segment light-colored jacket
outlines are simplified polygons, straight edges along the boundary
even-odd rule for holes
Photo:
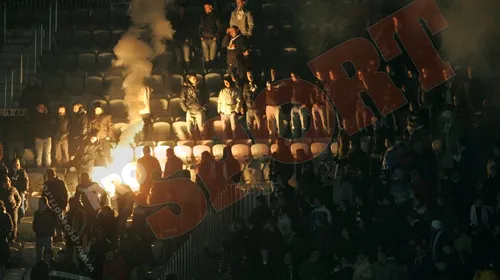
[[[252,13],[246,9],[244,8],[240,10],[236,9],[231,13],[231,15],[229,25],[230,26],[237,26],[240,30],[242,35],[245,36],[252,36],[254,27],[254,23]]]
[[[222,114],[240,113],[242,106],[242,96],[241,92],[237,89],[233,88],[225,88],[220,91],[218,98],[218,107],[217,111]]]

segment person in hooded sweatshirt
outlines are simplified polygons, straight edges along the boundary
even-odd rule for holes
[[[16,188],[11,185],[11,181],[7,174],[3,174],[5,175],[0,175],[0,181],[1,185],[0,190],[0,201],[3,201],[5,208],[6,213],[8,213],[12,219],[13,227],[12,233],[9,238],[9,242],[10,241],[14,243],[17,237],[18,213],[18,209],[21,205],[21,197],[18,192]]]
[[[36,236],[36,253],[37,261],[41,261],[44,251],[52,249],[52,245],[53,237],[55,237],[56,228],[58,227],[57,214],[53,210],[49,208],[47,198],[43,197],[39,199],[38,210],[34,212],[34,217],[32,226]]]

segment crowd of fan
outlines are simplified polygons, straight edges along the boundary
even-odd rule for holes
[[[337,113],[328,116],[329,99],[343,91],[335,85],[336,73],[317,73],[313,84],[300,79],[296,73],[290,73],[290,82],[280,82],[276,69],[271,69],[267,82],[254,78],[250,61],[253,23],[252,12],[244,7],[244,1],[238,0],[221,44],[227,51],[228,76],[218,97],[218,109],[227,139],[235,139],[238,122],[244,123],[251,134],[276,140],[277,148],[270,163],[270,178],[275,189],[268,202],[263,196],[249,218],[243,217],[231,225],[232,237],[224,242],[218,271],[221,279],[299,279],[303,280],[342,279],[350,280],[497,279],[500,267],[500,182],[498,176],[500,149],[496,108],[482,86],[485,82],[473,75],[472,67],[456,70],[457,75],[435,89],[424,91],[409,60],[399,59],[385,69],[410,103],[385,117],[374,110],[376,116],[368,121],[363,105],[357,106],[356,124],[349,124]],[[82,274],[88,264],[83,262],[78,248],[84,248],[94,269],[90,275],[95,279],[129,279],[132,266],[142,278],[147,268],[157,263],[151,250],[152,236],[145,219],[150,212],[146,206],[150,198],[153,171],[161,171],[160,165],[147,146],[140,161],[146,168],[147,178],[142,184],[139,192],[116,193],[118,217],[109,206],[104,192],[101,198],[101,208],[96,210],[84,192],[94,184],[90,177],[93,166],[111,161],[112,120],[97,103],[90,118],[80,103],[74,104],[70,117],[63,106],[58,107],[57,116],[52,120],[43,101],[36,103],[36,112],[29,112],[38,166],[76,166],[80,175],[80,183],[73,197],[69,197],[65,184],[52,169],[48,170],[43,194],[34,217],[33,227],[36,236],[38,264],[32,269],[32,280],[53,270]],[[2,167],[0,232],[2,239],[16,241],[16,224],[24,216],[26,196],[29,192],[27,175],[18,159],[24,151],[18,147],[22,133],[14,123],[4,138],[8,160],[13,160],[12,168]],[[181,95],[181,105],[186,114],[188,130],[194,140],[210,138],[205,130],[207,95],[199,85],[196,74],[188,73]],[[208,66],[216,61],[218,35],[224,30],[211,4],[206,4],[199,28],[204,60]],[[310,129],[317,138],[332,136],[339,146],[320,162],[301,150],[294,155],[279,135],[297,139],[307,136]],[[224,158],[218,162],[207,152],[196,169],[200,178],[208,178],[204,171],[221,177],[228,173],[224,169],[233,159],[229,148]],[[189,65],[188,32],[177,24],[176,55]],[[163,178],[169,178],[184,165],[169,148]],[[64,237],[67,244],[56,262],[52,260],[52,239]],[[1,243],[3,267],[8,264],[8,245],[7,241]],[[287,94],[292,97],[292,105],[281,105],[280,98]],[[349,136],[346,125],[360,127],[359,133]],[[133,227],[126,229],[126,222],[133,214]],[[65,222],[71,225],[71,232],[60,229]],[[427,69],[419,69],[423,79],[427,79]],[[364,84],[363,73],[358,71],[359,84]],[[54,213],[62,209],[64,222]],[[261,90],[265,98],[258,104]],[[232,176],[238,183],[241,176]]]

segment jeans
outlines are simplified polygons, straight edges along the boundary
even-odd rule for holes
[[[37,261],[41,261],[42,260],[43,252],[46,250],[51,250],[52,248],[52,237],[36,237],[36,255]]]
[[[44,162],[45,166],[50,167],[51,165],[51,138],[41,139],[37,138],[35,139],[36,163],[37,167],[41,167],[42,165],[42,157]]]
[[[267,126],[269,131],[269,135],[271,138],[274,137],[278,136],[280,134],[281,124],[281,107],[279,106],[272,106],[268,105],[267,107],[266,105],[266,110]]]
[[[294,106],[291,110],[291,129],[293,138],[297,139],[303,137],[304,137],[307,132],[308,114],[309,116],[307,109],[304,107],[298,106]]]
[[[325,112],[325,108],[317,106],[313,106],[312,111],[312,116],[313,124],[316,134],[324,133],[326,135],[328,134],[327,129],[326,119]]]
[[[183,43],[176,43],[174,50],[177,61],[179,64],[182,60],[183,61],[187,63],[191,62],[190,61],[190,57],[191,53],[190,45],[188,40],[187,40]]]
[[[257,132],[257,134],[260,130],[261,124],[261,119],[259,115],[259,112],[255,109],[248,109],[246,113],[246,122],[248,131],[253,134],[253,133]]]
[[[237,114],[233,112],[234,113],[228,114],[221,114],[222,127],[223,133],[223,138],[228,139],[232,136],[233,139],[237,138],[236,137],[236,129],[238,121],[237,118]],[[232,133],[228,133],[229,128],[230,126],[231,132]]]
[[[60,140],[54,140],[54,146],[55,152],[54,156],[57,166],[64,166],[68,164],[69,162],[69,148],[68,141],[67,139],[64,139]]]
[[[206,112],[202,111],[196,113],[192,113],[188,111],[187,110],[186,117],[186,118],[188,133],[192,139],[194,130],[198,129],[198,130],[200,134],[200,138],[203,138],[203,127],[205,120],[205,113]]]
[[[10,162],[15,158],[19,158],[21,162],[21,165],[24,165],[24,144],[20,141],[16,141],[12,142],[7,142],[4,148],[5,158],[6,158],[6,162]]]
[[[206,62],[210,62],[214,61],[217,53],[217,40],[211,39],[203,39],[201,42],[203,54],[205,61]]]
[[[21,205],[18,210],[18,223],[20,223],[22,218],[26,215],[25,214],[27,207],[26,192],[19,192],[19,194],[21,198]]]

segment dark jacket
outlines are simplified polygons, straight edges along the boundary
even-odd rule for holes
[[[215,11],[212,11],[212,12],[208,14],[204,13],[201,17],[200,23],[198,27],[199,34],[201,38],[208,39],[212,39],[216,37],[218,37],[218,35],[222,33],[222,25]]]
[[[91,187],[95,187],[93,186],[98,184],[94,182],[91,182],[87,184],[79,184],[76,189],[74,197],[78,200],[80,200],[83,206],[83,208],[89,219],[88,222],[91,223],[95,220],[97,213],[99,209],[95,209],[86,194],[87,189]],[[106,192],[103,192],[99,202],[101,207],[105,205],[106,205],[107,200],[107,196]]]
[[[13,228],[13,223],[11,217],[8,213],[0,213],[0,242],[3,241],[4,241],[12,234]],[[0,263],[1,265],[1,261]]]
[[[32,226],[37,238],[44,238],[51,237],[55,236],[55,231],[58,225],[57,215],[54,211],[49,208],[43,210],[39,210],[35,211],[34,216],[33,222]]]
[[[188,82],[183,86],[183,88],[180,97],[181,101],[180,102],[182,109],[187,112],[194,113],[198,113],[202,111],[205,104],[205,103],[200,93],[200,88],[199,90],[198,85],[194,86]]]
[[[69,119],[67,115],[61,116],[58,115],[55,119],[55,124],[53,128],[52,136],[54,140],[67,140],[69,135],[70,130],[70,123]]]
[[[187,13],[184,13],[183,17],[177,14],[171,18],[172,25],[175,31],[174,38],[175,42],[182,43],[186,41],[191,39],[194,32],[193,24],[192,19]]]
[[[70,130],[69,129],[70,134],[70,137],[75,138],[82,137],[87,134],[88,124],[88,116],[85,110],[82,110],[77,113],[72,114],[70,118],[70,126],[69,124]]]
[[[13,211],[17,211],[21,204],[21,198],[16,188],[12,187],[7,188],[9,189],[4,189],[2,186],[0,189],[0,199],[4,202],[7,213],[11,214],[15,212]]]
[[[256,107],[256,98],[259,93],[260,93],[259,88],[256,84],[255,82],[249,83],[251,82],[248,82],[244,85],[243,90],[243,97],[245,101],[246,108],[247,110],[251,109],[256,110],[261,109],[262,111],[262,107],[260,108],[259,109],[257,105]]]
[[[20,193],[27,192],[29,189],[29,178],[27,173],[24,168],[23,170],[22,168],[20,169],[15,171],[11,171],[9,175],[10,179],[11,177],[12,184],[17,190]]]
[[[231,35],[227,34],[224,38],[222,42],[222,46],[227,49],[227,59],[228,63],[235,64],[239,62],[242,62],[244,56],[243,54],[247,49],[246,43],[245,42],[245,38],[240,34],[239,34],[234,38],[231,37]],[[231,39],[232,41],[233,39],[232,44],[231,43]]]
[[[89,126],[89,131],[96,131],[97,133],[97,137],[100,141],[109,137],[111,140],[113,136],[113,125],[111,115],[106,114],[102,114],[98,116],[94,116],[90,119]]]
[[[35,138],[42,139],[46,139],[50,137],[51,137],[51,132],[50,128],[51,122],[50,115],[47,113],[41,113],[37,112],[33,117],[33,134]]]
[[[66,209],[68,202],[68,191],[65,182],[57,177],[56,178],[45,181],[42,196],[47,198],[49,202],[50,207],[53,208],[58,207],[62,209]]]
[[[78,148],[75,155],[75,159],[74,159],[78,166],[95,166],[96,160],[99,161],[104,162],[104,165],[107,165],[107,160],[105,155],[102,149],[101,143],[97,140],[95,143],[91,143],[89,139],[86,139],[82,145]]]

